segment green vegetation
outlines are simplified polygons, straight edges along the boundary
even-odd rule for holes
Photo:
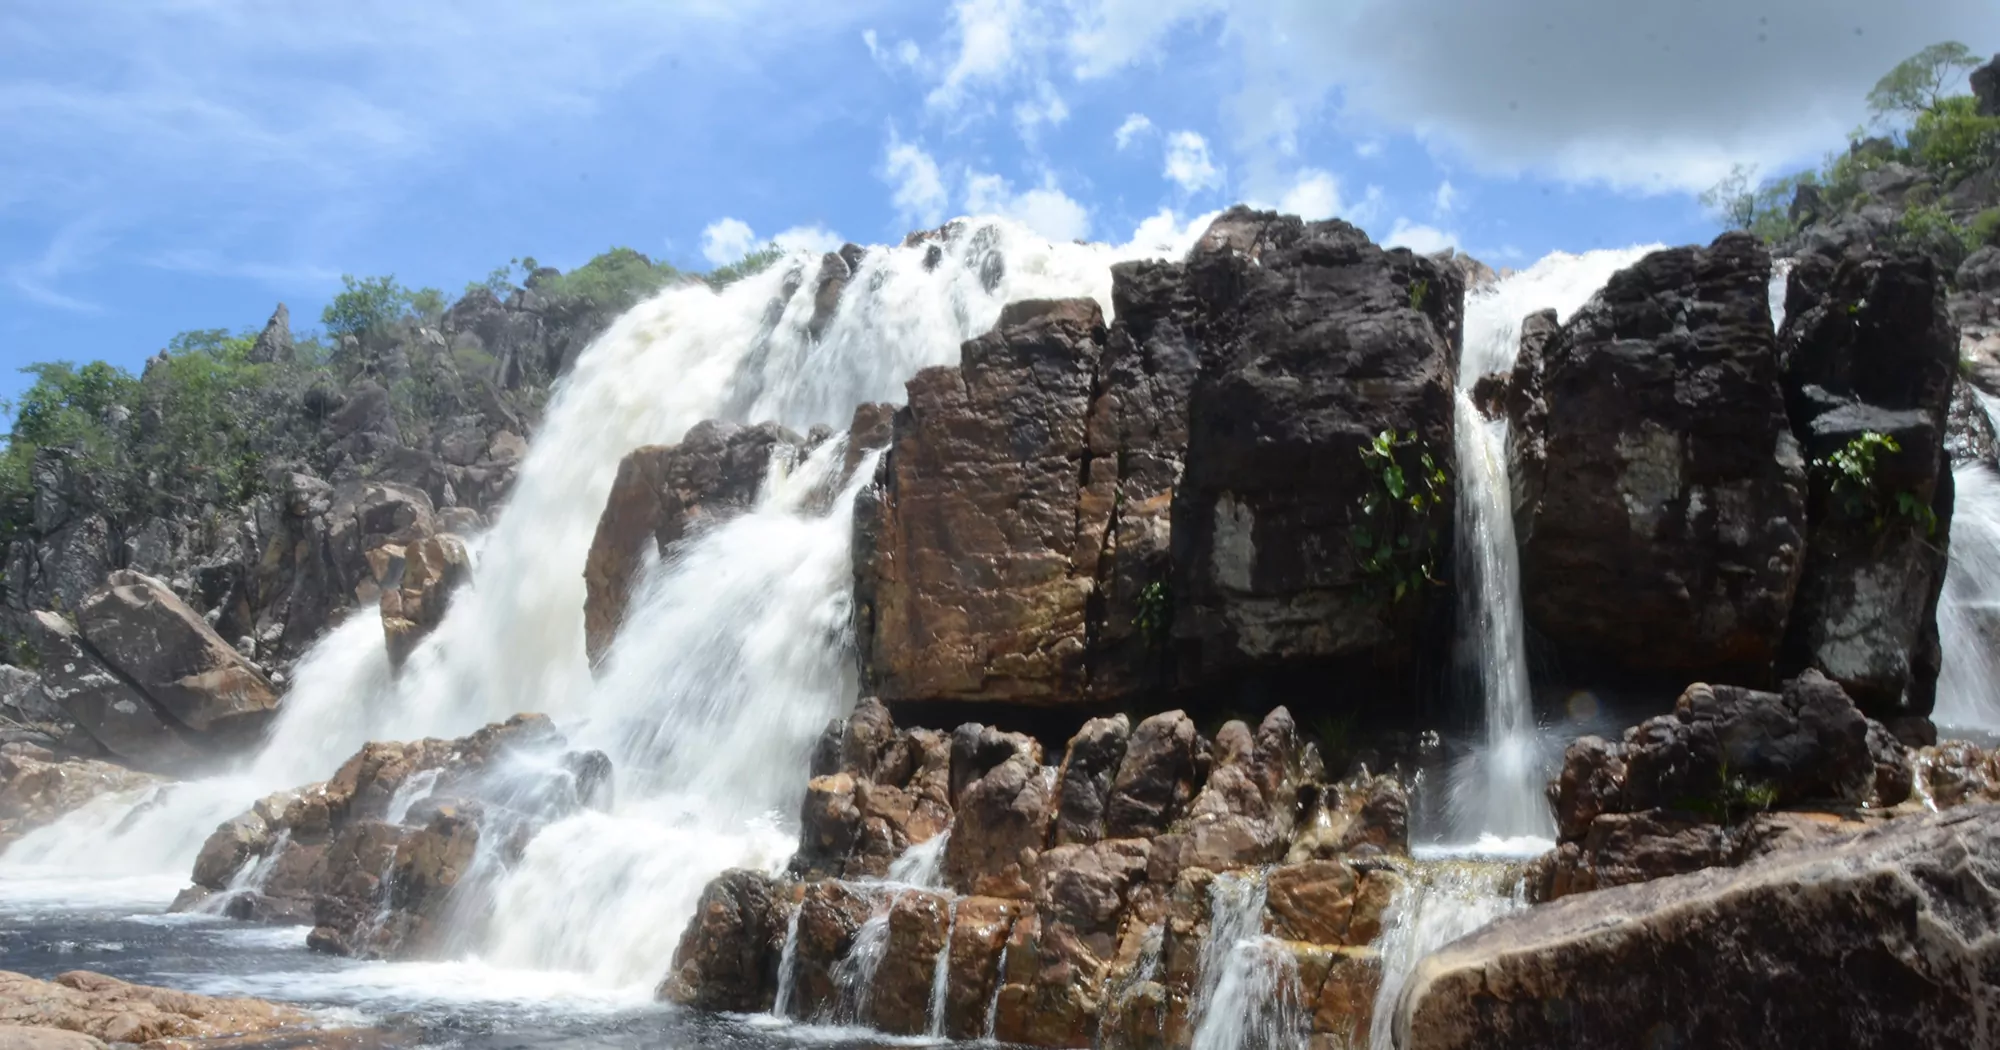
[[[719,268],[707,275],[706,279],[711,286],[720,289],[746,277],[762,272],[784,257],[784,252],[774,244],[752,251],[739,261]]]
[[[1358,519],[1350,526],[1350,537],[1362,574],[1375,585],[1389,590],[1395,603],[1427,583],[1435,583],[1438,534],[1430,513],[1441,504],[1450,483],[1446,472],[1416,433],[1385,430],[1359,449],[1370,483],[1358,505]]]
[[[1980,65],[1982,60],[1965,44],[1953,40],[1929,46],[1903,61],[1882,77],[1870,91],[1867,100],[1871,112],[1878,120],[1900,116],[1915,117],[1937,110],[1945,100],[1943,92],[1959,75]]]
[[[434,288],[411,290],[397,283],[393,275],[357,279],[351,275],[342,275],[344,289],[322,310],[321,321],[326,332],[336,340],[350,336],[357,338],[370,331],[378,331],[397,321],[408,319],[433,321],[442,316],[445,307],[442,293]]]
[[[1426,280],[1419,279],[1413,282],[1409,289],[1409,304],[1411,309],[1421,311],[1423,307],[1428,291],[1428,284]]]
[[[1926,536],[1935,534],[1937,523],[1935,513],[1927,503],[1908,491],[1889,492],[1880,475],[1878,460],[1882,453],[1896,454],[1902,450],[1893,436],[1871,431],[1855,437],[1834,453],[1815,462],[1814,467],[1830,478],[1830,489],[1837,509],[1849,518],[1869,520],[1874,531],[1879,533],[1886,529],[1891,519],[1899,517],[1922,529]]]
[[[1769,782],[1748,780],[1740,775],[1732,775],[1725,760],[1719,767],[1717,787],[1710,796],[1681,800],[1680,808],[1707,816],[1720,823],[1734,824],[1771,809],[1777,801],[1777,788]]]
[[[1158,647],[1166,640],[1171,627],[1172,605],[1169,589],[1164,581],[1155,581],[1146,585],[1139,594],[1132,623],[1149,646]]]

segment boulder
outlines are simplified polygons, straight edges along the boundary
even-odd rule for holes
[[[827,880],[806,884],[799,907],[794,954],[793,984],[785,1016],[802,1019],[831,1018],[841,1001],[835,968],[853,949],[856,934],[874,911],[876,902],[846,883]]]
[[[1111,717],[1092,719],[1069,742],[1058,777],[1058,797],[1052,845],[1091,844],[1102,836],[1113,780],[1125,755],[1130,733],[1130,721],[1124,714]]]
[[[1208,769],[1209,753],[1192,720],[1179,710],[1149,716],[1134,729],[1112,784],[1106,814],[1105,835],[1114,838],[1152,837],[1168,830],[1195,796]]]
[[[1200,372],[1190,392],[1186,471],[1172,495],[1172,630],[1180,682],[1234,694],[1272,680],[1343,678],[1345,705],[1378,702],[1400,708],[1417,668],[1427,609],[1449,608],[1448,595],[1430,583],[1450,566],[1454,385],[1462,334],[1463,282],[1455,268],[1403,250],[1384,251],[1343,221],[1313,223],[1237,208],[1220,216],[1189,257],[1188,282],[1201,301]],[[1400,471],[1426,500],[1418,509],[1384,493],[1391,470]]]
[[[418,643],[441,623],[452,595],[471,575],[471,557],[463,540],[450,533],[439,533],[415,541],[398,553],[390,547],[390,563],[385,572],[379,608],[392,667],[401,667]]]
[[[1760,241],[1734,232],[1709,245],[1656,252],[1620,272],[1543,347],[1525,346],[1515,377],[1531,376],[1517,397],[1543,414],[1515,419],[1514,469],[1523,475],[1521,580],[1527,620],[1571,669],[1673,680],[1720,676],[1761,685],[1770,681],[1805,553],[1805,464],[1788,423],[1768,299],[1771,261]]]
[[[1427,957],[1408,981],[1396,1009],[1396,1045],[1407,1050],[1631,1045],[1640,1035],[1653,1044],[1721,1049],[1790,1046],[1873,1048],[1882,1046],[1981,1047],[2000,1041],[2000,987],[1991,980],[2000,950],[2000,807],[1989,804],[1899,818],[1857,836],[1782,851],[1740,868],[1711,870],[1580,895],[1505,917]]]
[[[1800,259],[1790,276],[1786,321],[1780,337],[1787,402],[1793,429],[1811,464],[1806,557],[1784,648],[1788,668],[1816,667],[1835,680],[1870,713],[1882,719],[1930,714],[1941,660],[1935,609],[1943,581],[1953,494],[1947,420],[1957,377],[1958,335],[1945,309],[1945,277],[1925,254],[1849,256],[1835,263],[1815,255]]]
[[[90,971],[68,971],[48,981],[0,970],[0,1034],[0,1038],[28,1039],[20,1032],[53,1029],[89,1036],[91,1041],[156,1047],[181,1046],[208,1040],[302,1038],[319,1026],[311,1015],[294,1008],[247,998],[221,998],[129,983]],[[77,1050],[77,1043],[59,1043],[39,1035],[26,1045],[57,1050]]]
[[[1011,936],[1014,923],[1027,907],[1021,903],[986,897],[959,897],[953,914],[944,1034],[953,1039],[970,1040],[985,1037],[991,1007],[1000,977],[1000,957]]]
[[[9,744],[0,747],[0,850],[27,832],[50,823],[103,795],[138,791],[164,783],[158,777],[99,760],[73,758],[57,761],[55,754],[29,745]]]
[[[953,818],[950,790],[950,742],[943,734],[928,730],[898,731],[880,702],[868,697],[859,702],[849,718],[836,722],[822,735],[802,811],[800,845],[790,867],[794,873],[847,878],[883,877],[893,862],[910,848],[945,832]]]
[[[775,423],[747,427],[711,420],[695,425],[677,445],[645,446],[624,456],[586,560],[586,643],[593,664],[607,653],[626,612],[640,568],[668,550],[702,522],[739,513],[753,505],[775,455],[798,456],[804,439]]]
[[[953,901],[944,894],[916,891],[897,893],[889,907],[887,939],[882,959],[875,973],[867,1020],[873,1028],[894,1035],[914,1036],[927,1033],[937,961],[941,953],[948,951]]]
[[[104,588],[92,594],[77,610],[77,623],[88,647],[125,680],[138,687],[164,717],[207,747],[241,746],[255,741],[277,709],[278,694],[261,670],[230,646],[163,582],[128,570],[110,574]]]
[[[1054,807],[1054,769],[1042,767],[1040,745],[1028,737],[968,724],[952,734],[951,769],[955,818],[943,858],[945,881],[958,893],[1026,900],[1031,895],[1037,854],[1046,844]]]
[[[289,364],[293,362],[296,355],[294,343],[289,324],[289,311],[285,303],[279,303],[266,325],[256,338],[247,356],[248,362],[261,364],[280,363]]]
[[[201,755],[153,705],[148,696],[116,673],[88,647],[80,631],[59,613],[40,611],[31,614],[27,622],[43,673],[44,688],[51,700],[111,755],[135,767],[155,771],[180,771],[194,767]]]
[[[1155,843],[1155,881],[1169,882],[1180,869],[1191,867],[1217,871],[1275,863],[1285,856],[1298,821],[1302,772],[1296,728],[1287,709],[1280,707],[1268,714],[1254,734],[1242,721],[1229,721],[1216,733],[1212,770],[1185,817]]]
[[[1970,73],[1970,85],[1977,102],[1979,115],[2000,118],[2000,55]]]

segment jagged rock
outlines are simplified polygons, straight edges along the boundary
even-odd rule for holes
[[[1454,269],[1402,250],[1384,251],[1343,221],[1313,223],[1237,208],[1223,214],[1189,257],[1189,283],[1202,301],[1201,371],[1190,392],[1186,473],[1172,494],[1173,635],[1181,681],[1231,690],[1287,674],[1344,677],[1351,704],[1386,703],[1408,691],[1400,682],[1416,669],[1425,608],[1444,597],[1426,585],[1409,586],[1427,559],[1450,565],[1451,486],[1439,486],[1438,503],[1375,525],[1384,543],[1405,538],[1417,554],[1373,575],[1365,572],[1356,541],[1367,532],[1363,503],[1379,481],[1360,452],[1383,432],[1416,436],[1395,455],[1409,477],[1419,477],[1421,454],[1448,465],[1453,445],[1454,375],[1460,343],[1463,283]]]
[[[869,1021],[876,1029],[895,1035],[921,1035],[926,1033],[937,958],[947,947],[951,903],[947,896],[932,892],[910,891],[896,894],[889,908],[887,940],[869,1000]]]
[[[1272,934],[1285,940],[1314,944],[1365,947],[1381,932],[1383,916],[1402,880],[1388,869],[1358,870],[1343,861],[1321,860],[1277,867],[1267,879],[1267,926]]]
[[[791,866],[796,873],[849,878],[880,877],[902,852],[943,832],[951,825],[950,742],[943,734],[927,730],[897,731],[884,707],[872,697],[859,702],[851,716],[830,726],[816,747],[818,754],[802,811],[800,846]]]
[[[1364,767],[1346,780],[1313,793],[1314,798],[1285,857],[1287,864],[1369,853],[1407,854],[1410,803],[1404,786],[1393,774],[1371,775]]]
[[[1086,419],[1105,336],[1101,310],[1091,299],[1010,303],[991,332],[964,345],[959,366],[925,369],[909,382],[909,404],[896,415],[895,436],[872,487],[856,508],[856,624],[868,686],[886,700],[996,700],[1047,704],[1082,694],[1086,680],[1086,605],[1093,588],[1091,574],[1075,565],[1087,526],[1079,524],[1079,459],[1085,459]]]
[[[753,1013],[771,1010],[777,993],[778,964],[793,903],[783,899],[772,878],[760,872],[734,868],[717,877],[704,889],[693,918],[677,946],[669,973],[659,990],[660,998],[702,1010]]]
[[[261,671],[230,646],[163,582],[128,570],[110,574],[104,588],[90,595],[77,610],[77,623],[88,648],[125,680],[138,687],[166,719],[209,749],[253,742],[276,711],[279,696]]]
[[[192,768],[200,754],[157,712],[145,694],[114,672],[90,650],[74,625],[57,613],[40,611],[31,614],[28,621],[31,638],[36,648],[47,694],[66,714],[110,754],[138,768],[156,771],[174,771]]]
[[[800,903],[797,938],[794,948],[794,971],[789,1016],[808,1019],[829,1017],[841,999],[833,967],[852,950],[856,933],[874,910],[874,902],[850,885],[832,880],[807,883]]]
[[[1113,838],[1144,838],[1164,833],[1179,817],[1198,791],[1208,769],[1209,753],[1192,720],[1178,709],[1144,719],[1132,733],[1112,786],[1106,817],[1105,836]]]
[[[138,1045],[158,1049],[225,1039],[252,1040],[306,1037],[319,1026],[311,1016],[299,1009],[247,998],[220,998],[124,982],[101,974],[81,970],[61,973],[52,981],[39,980],[22,974],[0,971],[0,1027],[0,1032],[42,1029],[79,1033],[109,1043]],[[52,1044],[49,1049],[72,1050],[68,1044]]]
[[[1001,953],[1012,933],[1014,922],[1025,911],[1023,903],[987,897],[959,897],[953,921],[944,1034],[953,1039],[978,1039],[985,1035],[989,1012],[1000,976],[999,965]]]
[[[1052,846],[1095,843],[1102,835],[1113,780],[1125,755],[1130,733],[1130,721],[1124,714],[1107,718],[1091,719],[1069,743],[1058,777],[1058,796]]]
[[[1912,788],[1911,758],[1880,725],[1867,719],[1835,683],[1809,670],[1774,695],[1730,686],[1691,685],[1680,697],[1673,715],[1657,717],[1627,731],[1619,744],[1588,735],[1571,744],[1550,795],[1558,821],[1558,848],[1538,861],[1529,875],[1530,894],[1544,901],[1587,890],[1742,862],[1770,847],[1777,830],[1759,815],[1770,808],[1828,807],[1847,812],[1866,803],[1881,809],[1903,802]]]
[[[798,455],[804,439],[772,422],[745,428],[723,421],[706,421],[693,427],[678,445],[643,447],[625,455],[599,523],[586,563],[586,643],[593,663],[608,650],[626,611],[639,568],[652,557],[664,554],[700,521],[739,513],[753,504],[775,454]]]
[[[2000,435],[1996,435],[1991,419],[1980,402],[1973,386],[1963,378],[1954,384],[1946,424],[1945,450],[1953,468],[1971,463],[1981,463],[2000,469]]]
[[[280,363],[290,364],[295,359],[295,349],[289,323],[289,311],[285,303],[279,303],[266,325],[256,338],[247,356],[248,362],[261,364]]]
[[[1788,1045],[1836,1048],[1890,1046],[1977,1047],[2000,1040],[2000,990],[1989,980],[1999,939],[2000,807],[1981,805],[1894,820],[1858,836],[1783,851],[1738,869],[1712,870],[1575,896],[1501,919],[1425,959],[1407,983],[1396,1012],[1396,1045],[1408,1050],[1486,1047],[1552,1048],[1628,1045],[1637,1037],[1720,1050]]]
[[[1183,820],[1175,822],[1172,832],[1156,840],[1157,881],[1171,881],[1172,874],[1187,866],[1217,871],[1273,863],[1284,857],[1297,825],[1300,771],[1296,728],[1287,709],[1279,707],[1267,715],[1254,735],[1243,721],[1227,722],[1216,734],[1212,770]]]
[[[1946,449],[1947,416],[1956,379],[1958,336],[1946,312],[1944,278],[1927,256],[1913,254],[1845,258],[1836,265],[1813,255],[1799,261],[1791,275],[1782,345],[1788,406],[1795,433],[1812,463],[1805,565],[1791,615],[1785,659],[1792,668],[1815,666],[1834,679],[1866,710],[1880,718],[1930,714],[1942,657],[1936,628],[1936,605],[1945,570],[1944,543],[1952,511],[1951,461]],[[1887,435],[1899,448],[1876,456],[1866,479],[1848,478],[1829,459],[1869,435]]]
[[[2000,117],[2000,55],[1996,58],[1970,73],[1970,87],[1977,101],[1979,115],[1990,117]]]
[[[0,745],[0,849],[29,831],[50,823],[102,795],[136,791],[162,783],[157,777],[103,761],[75,758],[58,761],[53,753],[25,744]]]
[[[1522,320],[1516,358],[1508,380],[1504,410],[1511,424],[1508,433],[1509,475],[1517,544],[1525,545],[1532,535],[1536,509],[1541,501],[1541,483],[1547,467],[1548,405],[1544,392],[1544,370],[1552,343],[1562,334],[1557,312],[1551,309],[1530,314]]]
[[[1515,429],[1539,434],[1540,463],[1517,449],[1515,459],[1532,502],[1523,508],[1521,582],[1528,621],[1573,668],[1674,678],[1733,677],[1759,684],[1770,681],[1804,555],[1804,462],[1788,425],[1768,301],[1770,257],[1748,234],[1726,234],[1709,247],[1658,251],[1618,274],[1537,353],[1529,344],[1515,376],[1541,374],[1521,390],[1522,403],[1540,403],[1545,422],[1517,418]]]
[[[950,771],[955,819],[943,858],[945,879],[956,893],[1026,900],[1032,893],[1035,858],[1046,843],[1054,806],[1054,770],[1042,767],[1040,746],[1032,738],[968,724],[952,734]]]
[[[463,539],[449,533],[438,533],[412,543],[397,556],[392,547],[390,563],[384,574],[383,589],[379,607],[392,666],[400,667],[421,640],[441,623],[453,592],[471,576],[471,558]]]
[[[1986,750],[1968,741],[1951,740],[1918,750],[1913,757],[1918,792],[1931,805],[1941,809],[1978,801],[2000,802],[2000,749]]]

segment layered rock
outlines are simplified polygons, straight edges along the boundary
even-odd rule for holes
[[[1770,682],[1805,555],[1805,463],[1788,422],[1768,299],[1771,259],[1761,244],[1745,234],[1727,234],[1708,247],[1658,251],[1618,274],[1546,344],[1524,346],[1516,377],[1527,377],[1517,401],[1541,417],[1515,419],[1511,471],[1522,479],[1521,580],[1527,620],[1572,667],[1668,678],[1717,677],[1760,684]]]
[[[275,794],[218,827],[205,843],[193,869],[193,885],[174,903],[177,910],[201,907],[239,918],[315,924],[308,943],[317,951],[366,957],[419,957],[438,949],[449,908],[463,907],[473,914],[485,903],[472,898],[491,886],[463,885],[482,841],[503,870],[517,860],[539,827],[586,807],[608,807],[611,789],[609,760],[600,752],[563,752],[564,741],[544,716],[525,714],[456,740],[369,743],[326,781]]]
[[[1852,833],[1862,807],[1893,807],[1910,797],[1914,774],[1911,757],[1883,726],[1865,717],[1837,684],[1810,670],[1774,694],[1730,686],[1690,685],[1672,713],[1632,727],[1618,743],[1587,735],[1572,744],[1550,795],[1557,818],[1558,846],[1535,863],[1528,876],[1530,896],[1540,900],[1742,862],[1807,838]]]
[[[308,1014],[297,1009],[248,998],[222,998],[129,983],[101,974],[81,970],[62,973],[48,982],[17,973],[0,971],[0,1038],[48,1030],[75,1033],[91,1038],[85,1045],[124,1044],[151,1048],[182,1047],[226,1039],[247,1041],[309,1038],[318,1023]],[[70,1044],[54,1043],[50,1046],[73,1050]]]
[[[0,745],[0,851],[27,832],[49,823],[103,795],[134,792],[163,783],[159,778],[104,761],[74,758],[59,761],[52,752],[30,745],[16,743]]]
[[[1313,748],[1299,743],[1285,710],[1272,711],[1255,730],[1233,720],[1206,741],[1181,711],[1154,716],[1131,728],[1123,717],[1093,720],[1070,741],[1060,767],[1042,765],[1041,747],[1029,738],[970,723],[949,735],[895,728],[883,706],[870,699],[821,737],[799,851],[785,880],[736,870],[709,884],[659,994],[698,1008],[761,1011],[914,1035],[938,1029],[949,1037],[1064,1047],[1186,1046],[1193,1037],[1203,961],[1231,954],[1204,950],[1218,908],[1254,907],[1249,934],[1268,932],[1291,960],[1310,1029],[1346,1039],[1367,1031],[1381,966],[1368,945],[1393,894],[1407,808],[1393,779],[1362,776],[1342,785],[1325,784]],[[911,831],[942,816],[950,824],[933,886],[882,879],[892,860],[875,844],[906,840],[929,851],[938,844]],[[946,976],[940,1016],[931,1016],[940,961]],[[871,801],[877,792],[917,799],[912,806]],[[896,878],[927,876],[901,863]]]
[[[1190,392],[1186,471],[1172,498],[1173,638],[1184,644],[1182,678],[1230,689],[1286,673],[1341,674],[1358,704],[1376,681],[1385,700],[1407,696],[1417,670],[1426,610],[1449,606],[1432,581],[1450,564],[1451,490],[1448,477],[1453,438],[1453,388],[1461,342],[1462,281],[1456,269],[1421,256],[1376,248],[1359,230],[1340,222],[1314,223],[1236,208],[1216,220],[1189,258],[1188,282],[1201,301],[1200,372]],[[1379,437],[1396,443],[1378,462],[1368,454]],[[1405,503],[1414,493],[1427,501],[1414,511]]]
[[[448,532],[421,538],[403,548],[383,547],[388,563],[382,575],[379,611],[383,624],[388,655],[393,667],[400,667],[421,640],[441,623],[453,592],[471,576],[471,557],[463,540]]]
[[[1638,1037],[1662,1045],[1757,1049],[1776,1045],[1978,1047],[2000,1040],[2000,988],[1991,979],[1999,944],[2000,806],[1979,805],[1894,820],[1854,837],[1788,850],[1737,869],[1706,871],[1576,896],[1497,921],[1422,961],[1403,993],[1396,1016],[1396,1045],[1408,1050],[1490,1047],[1546,1048],[1627,1045]]]
[[[1944,276],[1927,255],[1907,253],[1848,257],[1837,262],[1813,254],[1799,259],[1791,274],[1782,344],[1786,393],[1793,429],[1812,464],[1805,564],[1787,636],[1786,663],[1819,668],[1878,718],[1929,715],[1941,660],[1935,608],[1942,585],[1952,504],[1952,462],[1946,439],[1957,370],[1958,335],[1946,311]]]

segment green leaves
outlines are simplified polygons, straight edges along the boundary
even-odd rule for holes
[[[1172,604],[1169,589],[1163,581],[1154,581],[1145,586],[1138,597],[1133,623],[1148,644],[1156,647],[1166,640],[1171,626]]]
[[[1910,491],[1887,492],[1878,473],[1878,460],[1883,453],[1896,454],[1902,447],[1892,436],[1871,431],[1853,438],[1833,453],[1813,463],[1814,469],[1829,477],[1830,490],[1836,509],[1850,518],[1870,520],[1873,531],[1880,533],[1887,527],[1892,516],[1902,518],[1923,531],[1926,536],[1933,535],[1937,526],[1936,515],[1927,502]]]
[[[1878,120],[1898,115],[1916,117],[1936,110],[1944,99],[1943,91],[1963,71],[1977,67],[1982,61],[1967,45],[1956,41],[1947,41],[1928,46],[1900,63],[1880,79],[1867,96],[1868,107]]]
[[[1414,431],[1383,430],[1358,449],[1370,483],[1357,500],[1355,517],[1350,525],[1349,538],[1360,571],[1376,586],[1385,589],[1395,603],[1427,584],[1436,582],[1435,560],[1438,532],[1428,524],[1428,512],[1441,505],[1449,481],[1446,473]]]

